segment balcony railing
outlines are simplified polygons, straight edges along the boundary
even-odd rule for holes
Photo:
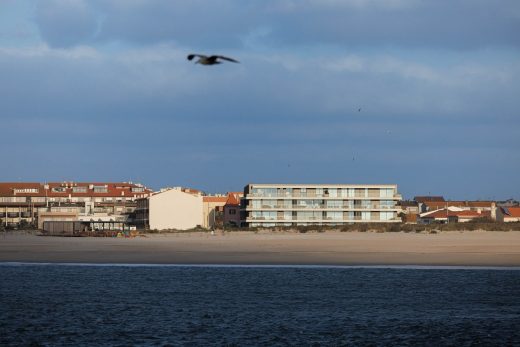
[[[289,210],[299,209],[338,210],[394,210],[400,208],[397,206],[392,206],[373,204],[367,206],[361,205],[351,205],[333,206],[329,206],[321,204],[319,205],[293,205],[289,206],[285,205],[263,205],[260,207],[254,207],[251,205],[246,205],[246,210]]]

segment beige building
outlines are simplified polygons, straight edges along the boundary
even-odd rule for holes
[[[322,225],[338,225],[363,222],[392,223],[402,221],[397,215],[401,208],[395,204],[402,199],[397,190],[397,185],[361,185],[307,184],[299,185],[277,184],[249,184],[244,190],[246,202],[245,213],[245,222],[247,226],[256,227]]]
[[[227,200],[227,196],[203,196],[203,228],[211,229],[218,226],[222,226],[223,222],[223,216],[224,206]]]
[[[169,229],[184,230],[193,228],[203,225],[203,203],[202,196],[199,191],[191,192],[178,188],[170,188],[157,193],[147,198],[148,218],[149,228],[153,230],[162,230]]]

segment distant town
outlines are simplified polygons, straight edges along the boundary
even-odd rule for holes
[[[130,182],[105,183],[97,182],[55,182],[43,183],[21,182],[1,182],[0,187],[0,229],[39,229],[51,234],[72,234],[76,233],[127,230],[175,230],[241,228],[264,228],[318,226],[340,226],[358,223],[405,223],[409,224],[460,223],[476,221],[499,222],[520,222],[520,203],[512,199],[505,201],[449,201],[440,196],[417,196],[410,200],[403,200],[395,184],[368,185],[358,184],[247,184],[242,191],[210,195],[196,189],[181,187],[170,187],[153,191],[142,184]]]

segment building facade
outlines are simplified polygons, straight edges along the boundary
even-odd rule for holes
[[[520,222],[520,207],[512,206],[514,207],[499,207],[497,210],[497,221],[502,222]]]
[[[286,184],[249,184],[244,188],[245,206],[245,225],[251,227],[297,226],[314,225],[339,225],[353,223],[397,223],[402,221],[397,215],[401,208],[395,204],[402,199],[397,190],[397,185],[343,185],[321,184],[317,185],[309,184],[298,185]]]
[[[113,216],[113,220],[119,216],[126,220],[135,210],[137,199],[151,194],[150,190],[140,184],[128,182],[110,183],[68,182],[35,183],[4,182],[0,184],[0,222],[5,226],[17,226],[27,224],[38,225],[40,215],[44,216],[50,220],[58,218],[77,218],[81,216],[95,219],[105,216]]]
[[[218,196],[203,196],[203,227],[207,229],[212,229],[222,227],[223,223],[223,216],[224,206],[227,200],[227,196],[220,195]]]
[[[183,230],[190,229],[202,226],[203,222],[203,203],[201,193],[180,188],[172,188],[170,189],[165,189],[145,199],[139,200],[139,206],[147,209],[143,210],[140,207],[138,214],[144,213],[143,219],[147,221],[149,229],[156,230]]]
[[[240,227],[242,218],[241,213],[241,200],[243,196],[243,192],[229,192],[227,198],[226,202],[224,206],[224,225],[227,225],[236,227]]]

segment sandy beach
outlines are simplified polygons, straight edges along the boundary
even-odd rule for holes
[[[329,265],[425,265],[448,266],[520,266],[520,231],[503,232],[479,231],[445,232],[435,234],[413,233],[340,232],[306,233],[271,232],[257,233],[250,232],[206,233],[150,234],[145,237],[127,238],[94,238],[44,237],[26,233],[3,233],[0,237],[0,262],[100,263],[159,264],[188,264]]]

